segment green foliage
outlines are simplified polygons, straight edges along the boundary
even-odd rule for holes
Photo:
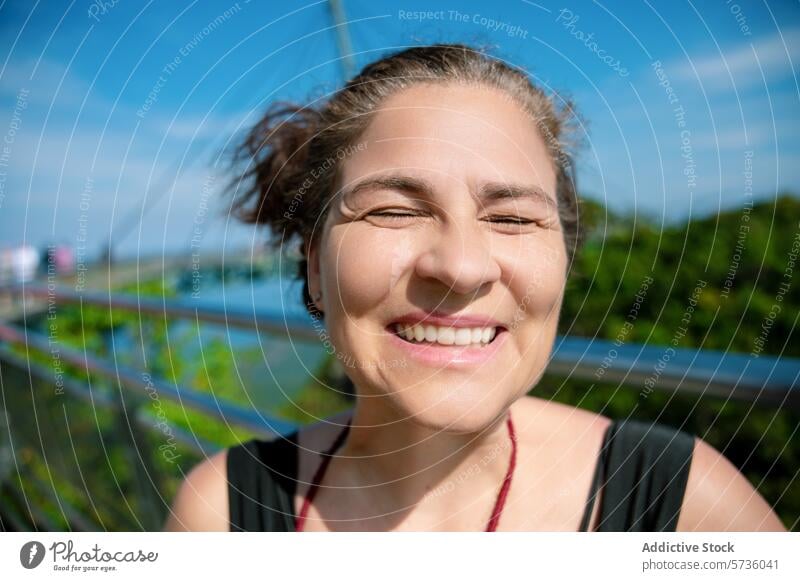
[[[607,214],[601,205],[586,200],[583,213],[589,232],[584,249],[575,259],[560,318],[561,331],[574,335],[652,345],[668,345],[676,338],[679,346],[768,355],[800,357],[800,341],[792,340],[800,307],[800,285],[797,260],[800,243],[800,200],[784,195],[774,201],[662,228],[650,221]],[[705,397],[654,392],[642,399],[638,390],[611,384],[595,384],[577,380],[546,377],[531,393],[616,418],[632,417],[665,423],[699,436],[724,453],[774,507],[786,525],[797,528],[800,517],[800,489],[796,481],[800,473],[799,416],[797,412]],[[687,308],[693,293],[698,297],[697,306],[687,319]],[[633,326],[624,334],[620,330],[633,311]],[[636,303],[637,292],[645,299]]]
[[[800,310],[800,283],[797,279],[797,247],[800,235],[800,200],[785,195],[772,202],[763,202],[741,210],[733,210],[681,224],[661,227],[646,220],[605,214],[595,202],[583,201],[587,242],[573,264],[561,315],[561,327],[571,335],[614,339],[632,307],[635,296],[649,276],[653,279],[627,341],[668,345],[678,329],[694,290],[700,286],[699,308],[694,311],[681,346],[749,353],[756,347],[756,341],[770,324],[768,318],[774,310],[780,311],[768,331],[761,353],[800,357],[800,341],[788,341],[795,328],[795,317]]]

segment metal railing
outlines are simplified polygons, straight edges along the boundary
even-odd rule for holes
[[[800,404],[800,358],[758,356],[702,349],[676,348],[636,344],[619,344],[606,340],[558,336],[546,373],[557,376],[583,379],[641,389],[647,384],[660,390],[689,392],[799,410]],[[294,341],[318,341],[318,332],[309,316],[280,314],[249,309],[199,305],[195,299],[159,299],[92,293],[83,293],[37,286],[7,288],[13,293],[62,305],[92,306],[144,316],[162,317],[167,320],[184,319],[282,336],[290,336]],[[161,380],[155,387],[168,398],[189,408],[247,429],[269,438],[290,433],[296,426],[235,405],[221,403],[210,395],[187,388],[178,388]],[[140,372],[103,361],[83,351],[60,347],[63,360],[117,382],[126,388],[142,391],[147,385]],[[46,352],[51,347],[48,338],[8,324],[0,323],[0,341]],[[0,349],[0,360],[8,358],[8,352]],[[80,390],[79,386],[73,385],[72,390]]]

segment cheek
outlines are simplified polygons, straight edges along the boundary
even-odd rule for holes
[[[383,232],[355,225],[342,225],[332,228],[326,254],[323,258],[323,283],[328,296],[335,299],[337,304],[328,306],[337,309],[342,309],[355,316],[366,311],[382,301],[390,292],[413,262],[412,234],[405,232],[387,230]]]
[[[508,257],[511,291],[518,305],[518,311],[536,316],[546,316],[549,311],[560,303],[566,279],[566,254],[563,246],[559,246],[557,240],[552,244],[534,240],[520,245]]]

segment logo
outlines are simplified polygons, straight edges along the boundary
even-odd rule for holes
[[[23,545],[20,551],[20,561],[23,567],[27,569],[33,569],[40,565],[45,556],[45,548],[43,544],[37,541],[30,541]]]

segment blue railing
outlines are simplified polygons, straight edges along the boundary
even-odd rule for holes
[[[636,344],[619,344],[606,340],[558,336],[546,372],[551,375],[615,384],[639,390],[653,389],[688,392],[796,410],[800,410],[800,358],[758,356],[701,349],[674,348]],[[5,290],[40,302],[53,301],[57,304],[100,308],[169,320],[183,319],[281,336],[291,336],[294,341],[318,341],[318,331],[308,316],[279,314],[246,308],[199,306],[195,300],[158,298],[77,292],[30,285]],[[150,378],[160,394],[186,407],[249,430],[268,438],[289,433],[295,426],[252,410],[219,401],[209,394]],[[92,356],[84,351],[60,346],[60,356],[64,361],[117,382],[127,389],[142,391],[148,386],[138,370],[128,369]],[[51,347],[50,339],[9,323],[0,323],[0,344],[15,345],[46,353]],[[21,362],[10,350],[0,348],[0,360],[17,366]],[[71,385],[72,392],[86,391],[86,386]],[[28,363],[33,373],[37,366]]]

